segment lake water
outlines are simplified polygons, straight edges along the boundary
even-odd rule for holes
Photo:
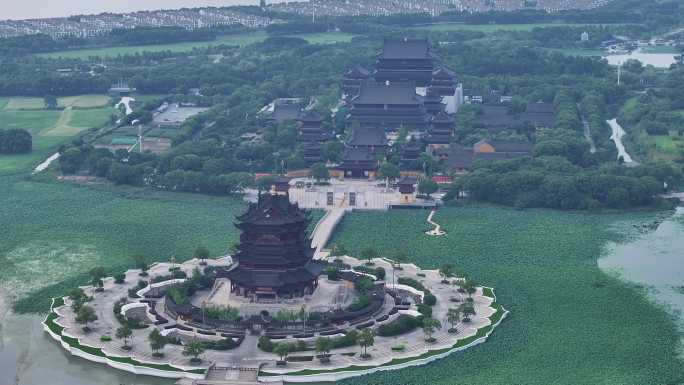
[[[598,263],[600,268],[612,274],[617,274],[624,279],[648,287],[649,296],[655,301],[666,306],[669,311],[678,315],[684,314],[684,208],[680,207],[674,215],[661,223],[656,230],[641,236],[631,242],[620,244],[610,244],[606,256],[599,259]],[[684,329],[684,321],[680,319],[680,328]]]
[[[144,10],[167,9],[174,9],[186,7],[217,6],[246,5],[258,5],[260,0],[55,0],[51,1],[43,0],[23,0],[19,1],[7,0],[2,0],[1,5],[0,19],[16,19],[62,17],[77,14],[96,14],[104,12],[128,12]],[[267,0],[267,4],[281,2],[281,0]]]
[[[618,65],[625,62],[626,60],[633,59],[639,60],[644,65],[651,65],[658,68],[669,68],[671,65],[676,63],[675,54],[661,53],[646,53],[638,51],[635,51],[628,54],[607,55],[603,57],[612,65]]]

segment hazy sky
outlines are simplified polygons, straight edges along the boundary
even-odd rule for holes
[[[75,14],[89,14],[105,12],[125,12],[141,10],[164,9],[172,9],[186,7],[213,6],[240,5],[247,4],[254,5],[258,4],[258,0],[0,0],[0,20],[11,19],[39,18],[69,16]]]

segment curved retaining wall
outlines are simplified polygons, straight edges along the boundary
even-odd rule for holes
[[[446,357],[453,353],[461,351],[485,342],[497,326],[505,319],[509,312],[502,307],[500,308],[504,313],[496,323],[482,327],[487,327],[491,326],[490,330],[483,336],[466,345],[458,347],[454,347],[445,352],[436,354],[423,358],[419,358],[403,363],[392,365],[393,364],[380,365],[366,369],[345,371],[343,368],[336,372],[314,374],[308,375],[290,375],[286,374],[280,375],[275,374],[273,375],[259,376],[259,382],[293,382],[297,383],[314,382],[333,382],[354,377],[370,374],[383,371],[397,370],[415,366],[421,366]],[[493,294],[494,298],[493,303],[496,303],[496,295]],[[489,288],[494,294],[493,288]]]
[[[82,343],[78,338],[71,336],[62,331],[61,335],[54,332],[47,326],[48,315],[43,322],[43,329],[54,339],[59,342],[64,349],[72,355],[94,362],[105,364],[113,368],[129,372],[134,374],[147,375],[166,378],[179,378],[204,379],[205,375],[201,374],[188,372],[187,370],[196,370],[201,368],[193,368],[183,367],[161,362],[149,362],[149,364],[162,365],[168,365],[178,369],[178,371],[164,370],[135,365],[116,361],[109,358],[110,357],[129,358],[125,356],[107,356],[103,357],[88,353],[76,347],[73,347],[63,340],[62,336],[76,339],[80,345]],[[51,308],[51,313],[60,314],[53,308],[55,300],[53,297]],[[56,321],[52,321],[61,327],[65,327]]]

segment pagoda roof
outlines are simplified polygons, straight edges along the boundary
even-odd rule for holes
[[[359,65],[355,65],[355,66],[351,68],[346,72],[345,77],[348,78],[355,79],[364,78],[368,78],[370,75],[370,71]]]
[[[320,122],[324,119],[323,118],[317,111],[313,110],[308,110],[303,112],[300,116],[299,120],[301,121],[316,122]]]
[[[300,209],[297,204],[290,203],[288,195],[274,195],[269,193],[259,194],[258,202],[254,203],[250,203],[247,212],[236,217],[240,222],[259,225],[280,225],[293,223],[308,220],[308,216],[306,212]]]
[[[371,150],[366,148],[346,148],[343,159],[346,161],[352,161],[371,162],[376,160],[375,156]]]
[[[447,68],[443,66],[441,66],[432,72],[434,73],[432,74],[433,78],[442,79],[448,79],[453,80],[456,76],[454,72]]]
[[[387,146],[388,142],[384,131],[382,128],[374,127],[364,127],[362,128],[358,128],[354,130],[350,139],[347,144],[351,146]]]
[[[431,122],[434,123],[454,123],[455,121],[454,117],[450,115],[443,111],[440,111],[439,113],[431,118]]]
[[[325,266],[324,262],[315,260],[311,260],[304,265],[300,267],[283,271],[248,269],[243,268],[239,265],[232,269],[224,273],[231,281],[241,286],[252,287],[263,287],[280,288],[288,286],[297,285],[315,280],[322,272]]]
[[[353,101],[354,103],[365,104],[399,104],[416,104],[420,102],[415,91],[415,86],[409,83],[400,82],[387,84],[369,81],[362,84],[358,95]]]
[[[384,41],[383,49],[379,57],[383,59],[431,59],[433,58],[430,52],[430,45],[428,39],[424,38],[420,39],[410,39],[406,38],[400,39],[392,39],[386,38]]]

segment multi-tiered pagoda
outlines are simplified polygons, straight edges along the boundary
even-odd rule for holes
[[[309,165],[322,161],[322,151],[324,142],[331,139],[331,135],[323,129],[322,125],[323,119],[317,112],[311,110],[303,113],[299,119],[298,124],[298,141],[302,144],[304,161]]]
[[[323,263],[313,259],[314,251],[306,230],[310,222],[309,215],[295,204],[290,203],[287,193],[278,194],[260,194],[258,202],[250,204],[247,212],[237,217],[238,221],[236,227],[241,230],[240,240],[237,253],[233,257],[237,265],[229,270],[219,272],[218,277],[231,279],[231,292],[237,295],[248,297],[254,300],[277,300],[281,298],[293,298],[311,294],[317,286],[319,277],[324,267]]]
[[[426,143],[435,147],[439,147],[449,145],[453,139],[455,120],[453,116],[447,114],[442,111],[430,119],[429,133],[426,139]]]

